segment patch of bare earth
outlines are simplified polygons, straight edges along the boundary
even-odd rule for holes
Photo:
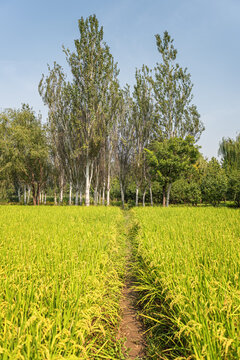
[[[144,336],[143,334],[144,332],[142,324],[137,315],[138,311],[135,305],[136,301],[136,295],[132,287],[132,283],[131,279],[127,279],[125,285],[123,289],[122,298],[120,304],[121,308],[122,318],[120,325],[118,337],[126,339],[124,345],[125,350],[124,351],[126,359],[139,359],[139,360],[144,358],[145,349]]]

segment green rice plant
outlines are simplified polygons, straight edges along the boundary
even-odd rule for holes
[[[40,207],[0,206],[0,356],[1,360],[52,359],[121,359],[121,341],[116,341],[115,334],[119,319],[119,299],[121,294],[125,265],[125,238],[119,234],[124,223],[121,211],[117,208],[46,207]]]
[[[240,259],[239,255],[240,243],[240,211],[227,208],[203,208],[141,208],[131,210],[137,227],[133,239],[136,261],[135,269],[138,280],[136,286],[139,293],[139,302],[142,307],[141,315],[147,326],[146,334],[149,344],[147,358],[160,359],[194,359],[221,360],[240,359]]]

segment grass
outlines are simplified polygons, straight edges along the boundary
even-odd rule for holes
[[[239,254],[240,244],[240,211],[226,208],[163,208],[143,209],[139,208],[131,210],[135,220],[132,239],[134,245],[137,262],[135,270],[138,281],[135,288],[139,291],[139,302],[142,308],[141,315],[147,326],[146,335],[148,339],[148,359],[188,359],[227,360],[240,358],[240,262]]]
[[[103,207],[94,208],[64,207],[40,207],[0,206],[0,356],[1,360],[52,359],[122,359],[121,342],[116,342],[115,335],[119,320],[119,298],[121,293],[125,263],[125,238],[119,234],[123,225],[123,217],[121,211],[117,208],[108,209]]]

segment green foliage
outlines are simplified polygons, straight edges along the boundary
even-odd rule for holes
[[[219,153],[222,157],[223,163],[223,167],[227,170],[232,169],[237,170],[237,168],[240,172],[240,134],[236,137],[236,141],[230,138],[226,138],[228,139],[223,138],[219,148]]]
[[[174,137],[180,137],[184,138],[188,135],[193,136],[197,141],[205,128],[200,120],[200,116],[195,105],[192,104],[192,87],[191,78],[186,68],[184,69],[180,67],[178,63],[176,63],[177,50],[173,47],[173,40],[166,30],[162,38],[158,33],[155,37],[158,50],[162,58],[162,62],[157,64],[155,68],[155,78],[151,80],[154,91],[155,100],[159,116],[158,123],[158,131],[163,134],[165,138]]]
[[[238,170],[232,170],[228,175],[228,195],[230,199],[234,201],[237,207],[240,207],[240,171]]]
[[[204,201],[211,204],[215,206],[220,203],[220,201],[224,200],[226,195],[228,183],[227,182],[227,178],[224,169],[222,169],[218,161],[213,157],[208,163],[204,174],[201,181],[201,188],[203,200]]]
[[[36,183],[38,193],[46,180],[46,173],[48,169],[48,148],[45,128],[41,124],[41,118],[36,116],[32,109],[27,105],[23,104],[20,110],[9,109],[1,115],[1,129],[0,131],[3,135],[0,143],[1,153],[1,173],[13,183],[18,185],[23,184],[31,184],[33,188]]]
[[[174,182],[172,186],[171,193],[171,202],[173,203],[182,204],[180,203],[196,205],[200,203],[201,201],[201,192],[200,185],[195,181],[189,181],[183,178]]]
[[[239,208],[240,204],[240,134],[236,137],[236,141],[230,138],[227,139],[223,138],[220,144],[219,153],[222,157],[223,168],[224,168],[228,177],[228,196],[230,200],[234,200],[235,203]]]
[[[188,172],[196,161],[198,157],[199,153],[197,148],[194,144],[194,140],[190,135],[185,139],[174,137],[175,138],[165,139],[160,142],[155,142],[150,146],[150,150],[146,148],[146,153],[148,162],[158,180],[165,185],[169,184],[175,181],[183,174]]]

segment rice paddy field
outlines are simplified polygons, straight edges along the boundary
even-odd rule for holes
[[[139,302],[142,308],[141,315],[147,327],[146,335],[148,340],[148,358],[159,359],[205,359],[209,360],[228,359],[240,359],[240,215],[240,211],[227,208],[212,208],[166,208],[136,209],[132,210],[135,221],[132,236],[136,260],[135,269],[135,275],[137,279],[136,289],[139,293]]]
[[[126,352],[122,352],[123,340],[117,336],[121,316],[120,301],[126,273],[126,260],[131,252],[131,274],[138,301],[137,310],[145,325],[146,359],[166,359],[224,360],[240,359],[240,211],[236,209],[203,207],[137,208],[124,212],[115,207],[49,207],[0,206],[0,360],[12,360],[109,359],[126,359]]]
[[[121,359],[121,347],[115,336],[116,330],[119,320],[119,298],[121,294],[125,264],[125,238],[120,234],[123,218],[121,210],[117,208],[92,208],[88,209],[77,207],[40,207],[0,206],[0,360],[51,359]]]

